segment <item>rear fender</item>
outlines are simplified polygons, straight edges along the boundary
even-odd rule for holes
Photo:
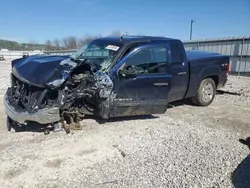
[[[220,79],[221,79],[220,77],[222,73],[220,67],[215,65],[211,66],[203,68],[199,75],[199,80],[198,85],[196,89],[196,91],[197,91],[203,79],[204,80],[206,78],[214,76],[218,76],[218,83],[220,83]]]
[[[220,80],[220,75],[222,74],[221,70],[219,66],[213,65],[215,66],[211,66],[203,68],[199,75],[199,86],[201,82],[204,78],[206,78],[212,76],[218,76]]]
[[[186,98],[195,96],[197,92],[202,81],[203,80],[208,77],[214,76],[218,76],[219,80],[218,79],[218,83],[220,83],[220,79],[221,71],[220,67],[215,65],[211,66],[210,65],[205,67],[204,67],[197,76],[199,78],[193,78],[191,79],[191,83],[188,94],[187,93]],[[198,81],[195,81],[196,80]]]

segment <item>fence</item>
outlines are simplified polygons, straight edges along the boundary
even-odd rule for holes
[[[0,51],[0,58],[1,56],[4,57],[6,59],[12,60],[15,59],[20,58],[25,54],[33,55],[38,54],[43,54],[43,52],[39,51]]]
[[[189,41],[184,41],[184,45],[186,50],[197,50],[202,51],[215,52],[227,55],[231,56],[230,57],[230,66],[231,64],[230,72],[231,74],[246,75],[250,76],[250,36],[246,36],[248,37],[243,37],[221,38],[205,40]]]
[[[72,50],[67,50],[53,51],[46,51],[43,53],[50,55],[70,55],[76,51],[78,49],[74,49]]]

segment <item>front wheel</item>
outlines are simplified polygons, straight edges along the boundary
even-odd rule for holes
[[[12,127],[12,120],[8,117],[7,116],[6,122],[6,126],[8,131],[11,131]]]
[[[10,131],[16,132],[20,132],[25,130],[25,126],[13,121],[10,117],[7,117],[6,122],[7,130]]]
[[[200,106],[206,106],[210,105],[213,101],[216,93],[216,86],[214,80],[210,78],[207,78],[202,81],[195,97],[192,98],[192,102],[197,105]]]

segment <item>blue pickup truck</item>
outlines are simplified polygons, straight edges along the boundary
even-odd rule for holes
[[[52,126],[56,130],[63,128],[68,130],[71,124],[77,124],[84,115],[89,114],[105,119],[121,116],[158,114],[165,113],[170,102],[186,99],[192,100],[195,105],[204,106],[210,105],[214,99],[217,89],[224,86],[227,80],[229,69],[229,57],[221,54],[195,51],[185,51],[183,44],[180,40],[176,39],[161,37],[143,36],[123,36],[119,37],[105,37],[92,40],[70,56],[40,55],[29,56],[18,59],[12,61],[11,86],[7,89],[4,101],[8,127],[10,129],[15,125],[22,127],[30,122],[34,122],[48,126]]]

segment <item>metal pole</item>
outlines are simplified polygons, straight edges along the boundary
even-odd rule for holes
[[[190,31],[190,40],[192,40],[192,36],[193,28],[193,24],[195,21],[196,20],[191,20]]]
[[[238,73],[238,76],[240,76],[240,71],[242,60],[243,50],[245,37],[244,39],[243,37],[241,50],[240,61]]]
[[[64,33],[63,32],[64,28],[62,26],[62,40],[63,38]]]
[[[245,52],[246,52],[245,55],[245,68],[244,69],[247,74],[247,56],[248,48],[250,45],[247,45],[247,48]]]

